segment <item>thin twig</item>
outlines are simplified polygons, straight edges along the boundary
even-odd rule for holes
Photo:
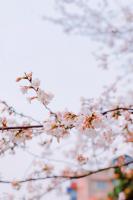
[[[100,114],[105,115],[108,113],[117,111],[121,110],[126,111],[133,111],[133,108],[129,108],[119,107],[117,108],[105,111]]]
[[[33,181],[42,181],[48,179],[60,178],[65,179],[70,179],[70,180],[74,179],[78,179],[86,177],[91,175],[94,174],[104,171],[112,169],[117,169],[115,168],[126,166],[133,163],[133,159],[132,161],[127,162],[120,165],[116,165],[100,169],[95,171],[91,171],[90,173],[90,171],[81,175],[67,176],[61,175],[57,175],[42,177],[34,178],[30,178],[22,180],[19,181],[18,179],[17,183],[20,184],[21,184]],[[0,183],[7,184],[12,184],[12,181],[4,180],[0,180]]]
[[[22,113],[17,112],[13,107],[8,105],[6,101],[1,101],[0,99],[0,103],[7,107],[8,111],[12,112],[14,115],[17,115],[21,117],[26,118],[39,124],[40,124],[40,122],[32,117],[28,115],[26,115]]]

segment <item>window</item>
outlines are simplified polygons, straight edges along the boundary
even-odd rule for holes
[[[97,181],[96,184],[96,189],[99,190],[106,190],[108,187],[108,182],[104,181]]]

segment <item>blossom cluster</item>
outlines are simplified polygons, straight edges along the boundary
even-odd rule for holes
[[[38,79],[33,79],[32,76],[32,72],[28,73],[25,73],[24,76],[20,77],[19,77],[15,80],[18,82],[22,80],[26,80],[28,81],[28,85],[22,86],[20,87],[23,94],[25,94],[30,90],[34,90],[35,92],[35,96],[32,96],[27,98],[30,103],[31,103],[32,100],[36,99],[42,103],[42,104],[46,106],[50,103],[53,98],[54,97],[52,93],[48,92],[46,92],[40,88],[40,80]]]
[[[24,86],[19,87],[24,94],[30,92],[32,89],[35,94],[34,96],[29,97],[31,103],[35,99],[39,100],[45,107],[49,111],[48,116],[42,123],[32,118],[21,113],[16,112],[14,108],[10,107],[6,102],[2,101],[0,103],[0,110],[1,114],[0,119],[1,134],[0,139],[0,154],[4,153],[9,150],[15,153],[15,148],[20,147],[27,147],[26,145],[28,140],[33,140],[35,136],[40,136],[35,138],[41,149],[41,156],[31,153],[32,156],[38,159],[44,159],[46,162],[34,161],[34,169],[28,175],[28,180],[45,178],[50,175],[58,174],[58,176],[65,177],[79,176],[87,172],[110,164],[114,157],[120,156],[125,153],[129,153],[133,146],[133,106],[128,103],[124,103],[124,99],[122,98],[113,103],[110,101],[107,102],[109,95],[108,91],[104,93],[105,97],[97,99],[89,99],[81,98],[81,110],[77,113],[68,110],[57,112],[52,111],[48,106],[53,97],[50,93],[46,92],[40,88],[40,81],[37,79],[33,79],[32,73],[25,73],[24,76],[17,78],[17,82],[26,81]],[[20,190],[22,181],[14,180],[10,182],[14,189]],[[34,184],[28,183],[29,192],[34,188]],[[61,157],[64,161],[53,159],[52,157]],[[49,162],[48,162],[51,158],[52,162],[59,162],[60,166],[54,163],[50,164]],[[60,145],[63,141],[63,149],[61,152]],[[43,187],[38,185],[40,191],[44,189]],[[59,146],[59,150],[55,147]],[[53,139],[55,137],[57,141]],[[64,137],[67,140],[63,140]]]
[[[43,103],[46,108],[49,112],[49,117],[44,121],[42,125],[42,129],[36,132],[37,135],[41,133],[41,134],[45,134],[56,137],[58,141],[62,138],[70,136],[73,131],[79,133],[88,139],[92,142],[93,141],[95,148],[103,148],[108,149],[112,146],[112,150],[117,148],[117,141],[121,139],[123,144],[128,143],[132,143],[133,139],[133,127],[132,123],[133,119],[133,112],[132,114],[133,109],[131,105],[125,106],[122,101],[118,103],[120,104],[108,105],[104,104],[100,99],[96,101],[94,100],[88,100],[83,98],[81,99],[82,103],[81,111],[79,113],[75,113],[68,111],[58,112],[54,112],[47,106],[50,102],[53,96],[51,93],[47,93],[40,88],[40,81],[37,79],[33,79],[32,73],[25,73],[23,77],[18,77],[17,81],[27,80],[27,85],[21,86],[21,90],[26,93],[30,90],[34,90],[36,96],[29,97],[31,102],[34,99],[38,99],[42,103]],[[3,116],[0,120],[1,127],[3,128],[10,127],[11,125],[24,127],[20,129],[16,130],[10,129],[12,130],[6,130],[7,134],[1,137],[1,150],[7,141],[13,148],[17,144],[21,143],[25,143],[26,140],[31,139],[34,135],[31,122],[18,122],[13,118],[9,119]],[[9,107],[5,104],[1,104],[5,106],[1,108],[1,112],[7,112],[10,116],[14,115],[14,110]],[[85,157],[79,151],[80,158]],[[110,110],[103,110],[108,108],[106,107],[109,106]],[[25,129],[26,125],[30,127]],[[103,103],[103,109],[101,104],[101,103]],[[77,159],[80,161],[83,159]],[[79,158],[78,155],[75,157]]]

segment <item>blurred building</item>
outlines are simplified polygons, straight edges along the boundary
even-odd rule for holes
[[[110,171],[101,172],[90,176],[83,179],[78,180],[77,184],[78,184],[77,196],[77,200],[102,200],[107,199],[107,196],[109,192],[113,189],[113,172],[112,170],[108,170]]]
[[[114,178],[114,170],[112,169],[113,170],[109,170],[97,173],[84,178],[80,179],[75,182],[72,182],[72,183],[70,187],[71,195],[71,200],[107,200],[108,194],[108,193],[112,191],[116,182],[116,181]],[[132,162],[133,161],[133,159],[131,156],[125,155],[124,156],[120,156],[113,160],[112,163],[114,165],[121,165],[124,163]],[[133,169],[133,164],[131,163],[132,164],[128,165],[128,169]]]
[[[107,200],[107,196],[110,191],[112,191],[113,187],[113,171],[111,170],[103,172],[101,172],[84,178],[77,180],[75,183],[78,186],[73,189],[75,190],[77,194],[75,196],[74,200]],[[74,182],[73,181],[72,186],[74,183]],[[71,199],[73,199],[72,197]]]

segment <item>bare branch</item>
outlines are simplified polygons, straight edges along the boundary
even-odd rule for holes
[[[43,128],[43,125],[30,125],[32,126],[28,125],[30,126],[18,126],[14,127],[16,126],[12,127],[0,127],[0,130],[4,131],[7,130],[15,130],[26,129],[33,128],[31,129]]]
[[[18,112],[11,106],[10,107],[6,101],[1,101],[0,99],[0,103],[4,105],[8,110],[10,112],[14,114],[15,115],[19,116],[23,118],[26,118],[39,124],[40,124],[40,122],[32,117],[28,115]]]
[[[18,181],[15,181],[19,184],[21,184],[33,181],[42,181],[48,179],[57,179],[55,178],[59,179],[58,178],[71,180],[74,179],[78,179],[86,177],[91,175],[94,174],[104,171],[112,169],[115,169],[119,167],[123,167],[129,165],[133,163],[133,159],[132,161],[127,162],[120,165],[115,165],[104,168],[94,171],[90,171],[86,173],[79,175],[69,176],[57,175],[42,177],[34,178],[30,178]],[[12,184],[12,181],[4,180],[0,180],[0,183],[7,184]]]

